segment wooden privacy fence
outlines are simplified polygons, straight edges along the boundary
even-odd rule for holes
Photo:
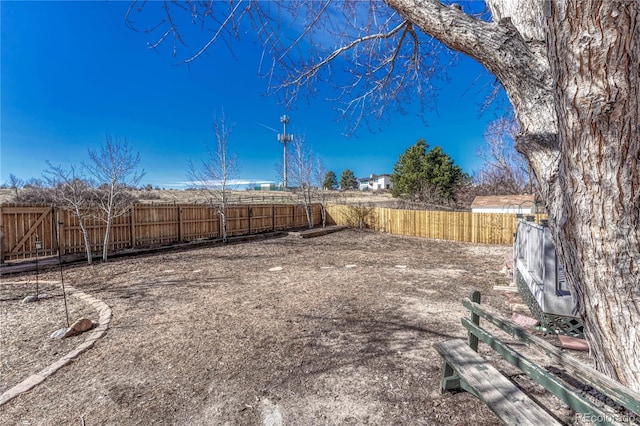
[[[516,215],[510,214],[497,214],[462,212],[407,210],[331,204],[327,206],[327,220],[329,224],[351,225],[361,217],[368,228],[393,234],[478,243],[512,245],[517,223]],[[201,240],[221,238],[220,221],[214,207],[203,205],[175,204],[137,204],[126,214],[113,220],[108,250],[115,251]],[[61,255],[84,254],[84,239],[76,216],[70,211],[43,205],[15,205],[0,205],[0,248],[2,261],[26,259],[56,255],[58,251],[57,239],[59,235]],[[229,206],[227,214],[227,236],[237,236],[307,227],[307,219],[303,206],[291,204],[253,204]],[[85,223],[89,236],[92,252],[101,253],[105,227],[104,222],[96,219],[86,219]],[[312,207],[314,224],[321,224],[320,204]],[[36,251],[36,240],[40,240],[41,248]],[[545,216],[539,215],[538,220]]]
[[[514,235],[517,224],[516,214],[498,214],[463,212],[411,210],[402,210],[354,205],[332,205],[327,205],[327,213],[331,218],[333,223],[340,225],[351,225],[361,217],[368,228],[393,234],[464,242],[511,245],[514,241]]]
[[[113,219],[108,250],[115,251],[209,239],[221,238],[221,219],[213,206],[180,204],[156,205],[136,204],[126,214]],[[27,259],[57,255],[59,243],[61,255],[80,254],[85,253],[84,239],[77,216],[73,212],[44,205],[13,204],[0,206],[0,248],[2,261]],[[257,205],[229,205],[227,212],[227,236],[237,236],[307,227],[308,223],[304,207],[300,205],[286,204],[261,204]],[[99,219],[89,218],[84,220],[93,253],[101,253],[105,231],[105,223]],[[321,220],[320,205],[312,205],[313,222],[318,225]],[[40,241],[40,248],[36,249],[36,241]]]

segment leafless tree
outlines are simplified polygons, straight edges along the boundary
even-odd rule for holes
[[[45,180],[47,184],[51,189],[54,204],[62,208],[72,211],[78,220],[79,225],[83,236],[88,265],[92,263],[92,249],[88,230],[86,225],[86,221],[93,217],[93,211],[96,207],[95,190],[94,185],[90,181],[80,174],[76,174],[76,168],[73,166],[68,170],[63,169],[60,165],[56,166],[47,161],[48,168],[44,172]]]
[[[98,151],[89,149],[88,154],[90,162],[83,164],[83,168],[95,179],[98,186],[95,191],[98,209],[102,212],[98,217],[105,222],[106,226],[103,245],[102,260],[107,261],[112,221],[116,218],[127,214],[131,209],[134,199],[129,192],[129,188],[136,187],[145,173],[138,169],[140,161],[139,154],[134,152],[132,147],[127,140],[118,138],[113,139],[107,134],[104,145],[103,143]]]
[[[640,390],[640,342],[635,325],[640,323],[640,266],[640,139],[637,132],[640,127],[640,5],[639,1],[559,0],[485,0],[489,10],[473,13],[477,3],[445,4],[437,0],[386,0],[382,2],[332,1],[164,3],[165,20],[155,27],[161,33],[153,47],[160,48],[164,42],[173,39],[173,53],[182,42],[181,26],[187,19],[213,29],[206,42],[186,59],[192,62],[216,41],[229,42],[243,34],[250,21],[265,44],[263,62],[271,87],[282,88],[285,95],[307,88],[314,94],[320,84],[346,80],[331,77],[340,70],[346,70],[351,78],[339,88],[336,96],[346,113],[354,113],[356,125],[365,112],[378,119],[384,106],[396,105],[399,109],[416,94],[423,100],[430,100],[433,90],[427,81],[452,60],[448,48],[474,58],[496,77],[508,96],[521,129],[516,139],[516,147],[526,158],[539,185],[559,255],[570,278],[598,368],[636,390]],[[133,14],[139,3],[135,2],[130,9]]]
[[[476,177],[476,182],[483,190],[483,195],[520,194],[533,192],[534,188],[529,167],[524,156],[515,150],[515,140],[520,128],[514,117],[502,117],[488,124],[485,134],[485,145],[478,150],[478,156],[485,160],[485,164]]]
[[[20,189],[24,186],[24,181],[13,174],[10,174],[8,179],[7,184],[9,188],[14,190],[15,194],[15,200],[20,203],[20,192],[19,194]]]
[[[317,196],[316,197],[320,207],[322,227],[326,227],[327,219],[327,213],[326,209],[327,203],[330,197],[331,190],[329,188],[325,187],[324,182],[327,175],[327,170],[324,165],[320,158],[315,158],[315,165],[313,173],[315,182],[317,186],[316,191]]]
[[[350,204],[346,205],[342,213],[346,225],[352,228],[362,229],[369,228],[375,228],[376,222],[375,208],[373,206],[360,202]]]
[[[291,144],[290,154],[288,157],[288,172],[289,176],[288,181],[294,192],[298,194],[299,198],[302,202],[306,213],[309,228],[313,228],[314,224],[312,210],[312,206],[317,188],[315,179],[317,175],[314,172],[317,165],[317,161],[313,152],[306,142],[304,136],[298,136]]]
[[[200,162],[200,167],[197,167],[189,160],[187,175],[196,187],[203,190],[208,194],[210,201],[215,207],[221,221],[222,241],[227,242],[227,208],[229,203],[230,185],[239,172],[239,168],[236,156],[228,152],[230,136],[234,125],[227,124],[223,110],[218,117],[214,116],[213,123],[213,128],[217,144],[213,147],[206,145],[206,157]]]

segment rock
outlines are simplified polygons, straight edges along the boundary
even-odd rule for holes
[[[60,339],[65,338],[70,328],[62,328],[53,332],[50,337],[53,339]]]
[[[90,320],[86,318],[82,318],[75,321],[70,327],[64,337],[69,337],[78,334],[80,334],[93,328],[95,324]]]
[[[267,399],[263,399],[261,402],[261,408],[263,420],[262,422],[263,426],[283,426],[283,419],[278,404],[274,403]]]
[[[51,334],[51,338],[56,339],[60,339],[70,337],[84,332],[94,328],[96,324],[90,320],[86,318],[81,318],[76,321],[68,328],[62,328],[56,331]]]
[[[525,329],[534,327],[534,326],[538,325],[538,320],[522,314],[517,312],[513,312],[512,315],[512,321],[514,322]]]
[[[518,291],[517,287],[513,285],[494,285],[493,288],[494,291],[501,291],[507,293],[517,293]],[[511,296],[507,294],[503,294],[504,296],[509,297]]]
[[[514,303],[509,305],[512,311],[519,312],[525,314],[525,315],[530,312],[529,308],[525,304],[519,303]]]
[[[509,277],[512,277],[512,273],[510,268],[506,266],[503,266],[499,273],[503,274]]]
[[[25,297],[22,301],[23,305],[25,303],[29,303],[38,301],[38,297],[34,295],[32,295]]]
[[[575,350],[588,352],[589,348],[588,344],[586,340],[562,335],[558,335],[558,338],[563,348]]]
[[[25,297],[22,301],[22,303],[29,303],[38,301],[40,299],[48,299],[53,297],[53,296],[47,293],[41,293],[37,295],[32,295]]]

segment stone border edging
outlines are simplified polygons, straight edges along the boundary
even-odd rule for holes
[[[0,397],[0,407],[17,396],[30,390],[76,358],[81,354],[93,346],[95,342],[105,334],[108,328],[112,315],[111,308],[104,302],[74,288],[67,285],[66,289],[69,294],[82,300],[88,303],[97,310],[99,317],[98,322],[98,326],[92,330],[83,343],[57,361],[37,373],[32,375],[3,393]]]

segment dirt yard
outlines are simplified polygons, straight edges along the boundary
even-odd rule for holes
[[[107,334],[90,349],[41,384],[0,408],[0,425],[128,425],[132,424],[231,425],[344,425],[355,424],[392,425],[491,425],[499,423],[491,412],[469,394],[440,395],[441,360],[431,346],[438,341],[466,335],[459,319],[466,314],[459,301],[474,289],[483,291],[483,301],[506,312],[505,294],[491,290],[495,284],[507,284],[507,278],[499,272],[510,248],[428,240],[348,230],[320,237],[304,239],[293,236],[120,259],[98,264],[65,266],[64,282],[110,305],[114,314]],[[48,338],[51,332],[66,325],[60,284],[40,284],[41,290],[54,294],[53,298],[21,305],[22,297],[35,293],[35,273],[4,276],[0,285],[0,312],[2,323],[0,342],[0,393],[59,358],[84,341],[84,335],[59,341]],[[96,312],[70,297],[71,321],[82,315],[97,320]],[[60,281],[59,269],[40,272],[38,280]]]

